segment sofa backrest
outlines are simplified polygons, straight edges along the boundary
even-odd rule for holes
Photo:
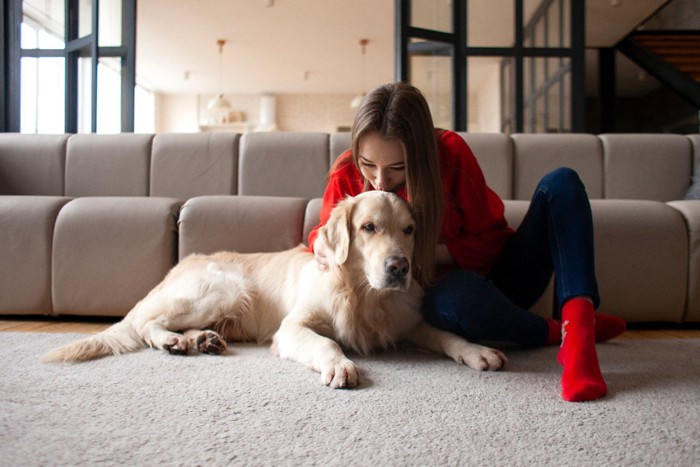
[[[700,134],[693,134],[687,136],[691,143],[693,154],[694,164],[693,162],[693,167],[696,167],[700,165]]]
[[[64,194],[66,152],[66,145],[69,135],[43,135],[8,133],[0,133],[0,195],[33,195],[60,196]]]
[[[67,142],[65,195],[73,197],[94,196],[149,196],[150,159],[153,134],[124,134],[77,134],[70,137]]]
[[[313,198],[323,196],[329,168],[329,135],[325,133],[248,133],[241,138],[238,189],[238,195],[298,197]]]
[[[513,134],[512,138],[514,149],[514,171],[513,200],[530,200],[539,181],[547,173],[559,167],[569,167],[577,172],[586,188],[589,198],[594,199],[604,197],[603,186],[603,161],[602,148],[599,140],[595,135],[585,134]]]
[[[185,200],[195,196],[212,195],[231,195],[237,193],[240,134],[232,133],[201,133],[197,134],[160,134],[155,136],[152,149],[150,179],[150,196],[174,197]]]
[[[511,199],[513,194],[513,147],[511,139],[508,135],[496,133],[469,133],[463,132],[459,134],[471,148],[481,168],[487,183],[489,187],[493,190],[503,199]]]
[[[332,167],[335,161],[342,153],[351,148],[352,143],[351,134],[350,132],[344,132],[340,133],[334,133],[330,135],[330,154],[329,167]]]
[[[142,135],[136,134],[102,135],[87,134],[65,135],[35,135],[0,133],[0,195],[102,196],[148,196],[171,197],[185,200],[196,196],[221,195],[285,196],[312,199],[322,196],[329,169],[340,154],[350,147],[350,133],[250,133],[246,134],[220,133]],[[567,165],[579,173],[591,199],[643,199],[666,201],[682,199],[690,185],[694,167],[700,164],[700,135],[642,134],[510,134],[459,133],[473,150],[488,184],[502,199],[529,200],[537,183],[549,170]]]
[[[600,136],[605,156],[604,164],[605,176],[605,197],[609,199],[642,199],[666,202],[683,198],[690,185],[693,158],[691,141],[686,136],[669,134],[606,134]]]

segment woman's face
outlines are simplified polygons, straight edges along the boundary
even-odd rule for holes
[[[396,140],[384,139],[376,133],[369,133],[361,138],[359,142],[359,149],[358,162],[361,173],[370,183],[374,189],[382,191],[398,192],[406,183],[405,152],[402,143]]]

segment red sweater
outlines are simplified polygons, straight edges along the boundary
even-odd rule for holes
[[[502,200],[487,186],[482,172],[470,148],[459,135],[451,131],[440,131],[438,135],[438,150],[445,203],[444,208],[444,218],[439,242],[446,244],[450,253],[460,268],[468,269],[480,274],[485,274],[489,272],[513,231],[508,225],[504,217],[504,206]],[[324,194],[319,225],[309,234],[308,243],[312,249],[317,236],[318,228],[326,223],[334,206],[347,196],[355,196],[363,191],[363,178],[353,163],[340,166],[329,174],[329,180]],[[338,160],[351,159],[351,151],[347,150]],[[405,188],[396,193],[406,199],[407,193]]]

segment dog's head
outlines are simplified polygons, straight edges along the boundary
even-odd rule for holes
[[[329,220],[319,233],[333,254],[330,260],[336,264],[354,272],[362,272],[370,287],[374,289],[407,290],[411,284],[415,224],[407,204],[403,199],[392,193],[377,191],[369,191],[354,197],[349,197],[337,204],[331,213]]]

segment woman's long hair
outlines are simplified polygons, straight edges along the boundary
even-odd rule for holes
[[[425,99],[419,90],[406,83],[394,83],[381,86],[371,91],[364,99],[355,118],[352,129],[352,147],[353,161],[359,171],[359,143],[362,137],[370,133],[376,133],[383,138],[400,142],[404,149],[407,193],[416,224],[415,259],[415,277],[422,285],[430,285],[433,281],[435,269],[435,252],[441,230],[444,200],[442,190],[439,163],[437,153],[437,139],[430,111]],[[365,180],[365,190],[370,189],[369,181]]]

